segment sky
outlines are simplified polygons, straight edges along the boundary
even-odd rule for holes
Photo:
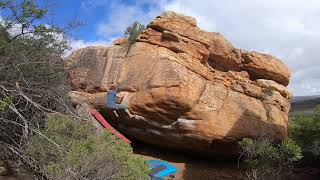
[[[158,15],[165,11],[174,11],[197,18],[199,28],[209,31],[221,33],[237,48],[271,54],[280,59],[289,66],[292,73],[289,88],[293,92],[295,96],[316,95],[320,95],[320,0],[309,0],[305,1],[299,0],[139,0],[135,1],[131,0],[52,0],[53,4],[50,0],[46,0],[52,4],[50,13],[57,23],[62,24],[69,20],[77,19],[83,22],[83,25],[71,31],[72,36],[71,41],[71,45],[74,50],[80,48],[92,45],[100,45],[107,46],[116,38],[122,35],[127,26],[131,24],[135,21],[138,21],[145,25]]]

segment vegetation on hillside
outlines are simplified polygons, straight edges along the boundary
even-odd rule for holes
[[[253,140],[248,138],[244,138],[239,144],[241,148],[241,153],[243,157],[244,155],[245,160],[248,164],[248,169],[247,167],[246,174],[247,178],[254,180],[263,179],[267,177],[274,179],[277,179],[283,175],[290,173],[293,167],[293,163],[298,161],[302,158],[301,149],[293,140],[289,139],[284,140],[280,143],[273,142],[267,139]]]
[[[269,139],[264,138],[252,140],[254,139],[245,138],[239,142],[241,156],[248,165],[246,172],[246,177],[254,180],[271,178],[272,179],[277,179],[290,173],[293,168],[297,165],[319,166],[320,158],[320,105],[315,108],[315,113],[313,117],[309,117],[302,114],[290,118],[288,129],[289,138],[280,142],[274,142]]]
[[[31,169],[42,178],[47,179],[138,179],[145,177],[147,169],[144,160],[133,156],[131,148],[108,133],[93,134],[87,124],[79,120],[68,100],[67,93],[69,88],[67,80],[67,75],[62,57],[64,52],[68,47],[68,43],[65,38],[65,32],[70,26],[62,28],[51,23],[51,18],[47,17],[48,9],[37,4],[38,1],[28,0],[0,0],[1,17],[0,30],[0,146],[5,148],[9,152],[11,158],[16,160],[22,166]]]
[[[302,148],[305,158],[303,162],[305,164],[311,164],[318,165],[319,168],[320,166],[320,105],[318,105],[315,109],[315,114],[311,117],[303,115],[304,114],[297,115],[291,118],[289,122],[288,133],[289,131],[289,136],[294,139],[299,145]]]

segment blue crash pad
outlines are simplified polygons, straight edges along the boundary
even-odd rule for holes
[[[151,170],[151,176],[159,178],[167,176],[176,172],[176,168],[173,166],[163,161],[155,160],[149,160],[149,167]]]

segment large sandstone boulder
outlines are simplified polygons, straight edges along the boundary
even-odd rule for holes
[[[114,45],[110,47],[89,47],[74,52],[69,58],[68,64],[70,68],[70,81],[74,90],[69,93],[75,103],[91,103],[94,107],[99,109],[113,125],[130,138],[134,138],[147,143],[189,151],[210,154],[232,155],[236,153],[235,143],[244,137],[258,137],[265,136],[280,140],[287,136],[287,124],[290,105],[289,100],[291,96],[286,87],[289,82],[290,73],[287,67],[279,60],[269,55],[253,52],[249,52],[234,48],[221,34],[203,31],[197,27],[197,23],[194,18],[170,12],[165,12],[150,23],[140,36],[137,42],[128,48],[124,40],[115,41]],[[121,111],[118,118],[104,106],[104,98],[109,86],[113,82],[118,82],[119,90],[129,92],[124,101],[135,115],[139,115],[139,118],[131,119]]]

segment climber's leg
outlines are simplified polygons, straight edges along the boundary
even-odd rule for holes
[[[116,110],[113,110],[113,112],[117,118],[119,117],[118,112],[117,114]]]
[[[135,116],[132,114],[131,113],[128,109],[126,105],[122,104],[115,104],[113,108],[113,109],[118,110],[123,110],[127,113],[130,118],[134,118]]]
[[[128,109],[125,109],[125,111],[129,116],[130,118],[134,118],[136,116],[132,114],[131,113]]]

